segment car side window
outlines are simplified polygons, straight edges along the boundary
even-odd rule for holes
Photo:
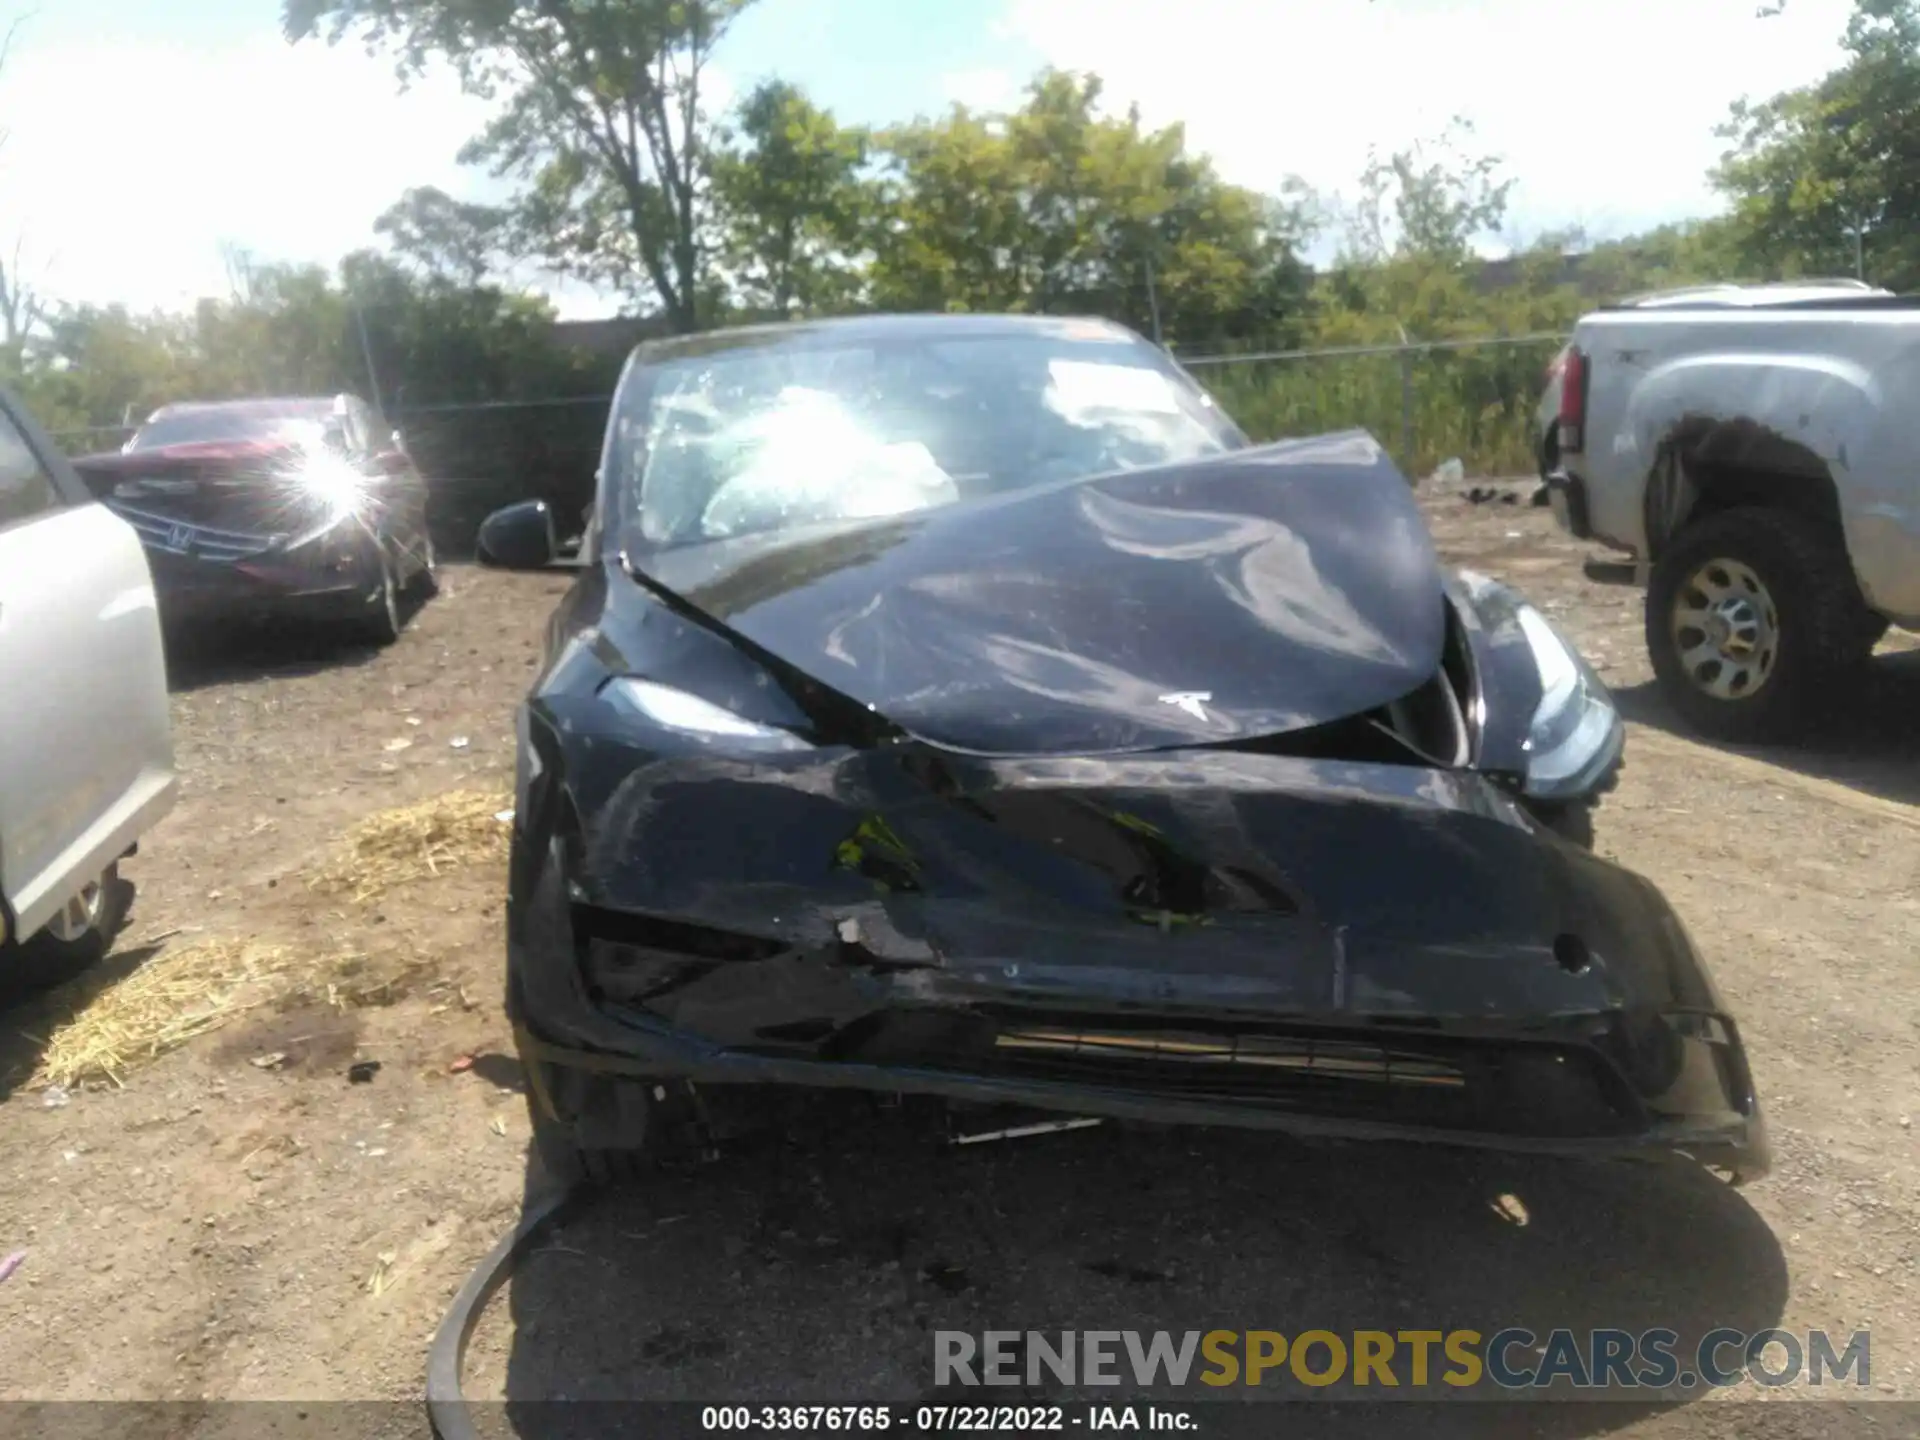
[[[4,411],[0,409],[0,529],[52,510],[61,504],[61,495],[37,455]]]

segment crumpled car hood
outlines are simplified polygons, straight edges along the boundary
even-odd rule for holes
[[[756,647],[934,745],[986,754],[1095,754],[1223,742],[1297,730],[1359,714],[1410,692],[1439,668],[1446,628],[1442,578],[1429,535],[1406,482],[1371,436],[1352,432],[1245,449],[1203,461],[1112,474],[858,524],[820,526],[629,556],[638,575]]]

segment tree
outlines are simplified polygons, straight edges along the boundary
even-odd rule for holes
[[[1585,252],[1585,279],[1588,290],[1616,299],[1638,292],[1734,280],[1742,276],[1744,262],[1737,232],[1729,217],[1712,218],[1666,225],[1640,235],[1593,246]]]
[[[1502,158],[1469,151],[1474,129],[1469,121],[1456,117],[1438,138],[1383,156],[1373,149],[1361,178],[1359,199],[1345,217],[1345,254],[1352,259],[1375,262],[1414,258],[1447,264],[1461,264],[1473,257],[1475,242],[1500,230],[1514,180],[1501,177]]]
[[[10,259],[0,263],[0,366],[10,375],[20,375],[24,366],[26,345],[40,329],[47,315],[48,301],[38,286],[27,277],[24,259],[24,241],[16,241]]]
[[[547,398],[591,388],[579,358],[559,346],[548,301],[414,273],[391,256],[363,251],[347,256],[335,276],[318,267],[258,264],[240,253],[229,258],[235,274],[233,295],[202,301],[189,316],[133,315],[121,307],[74,306],[55,309],[27,377],[30,399],[58,426],[113,426],[169,401],[284,393],[325,394],[348,390],[372,397],[366,359],[372,351],[385,401],[424,404]]]
[[[1486,333],[1489,305],[1477,289],[1478,242],[1500,230],[1512,181],[1501,176],[1501,158],[1472,151],[1472,126],[1456,118],[1439,137],[1387,155],[1371,152],[1354,204],[1331,203],[1343,233],[1339,258],[1319,287],[1321,337],[1331,343],[1383,343]],[[1530,299],[1540,298],[1541,265],[1537,261],[1515,277],[1537,282],[1519,291]]]
[[[863,179],[868,139],[864,130],[842,127],[793,85],[773,79],[758,86],[739,104],[735,123],[714,155],[713,182],[722,235],[721,254],[737,295],[750,307],[769,309],[781,317],[843,308],[861,289],[861,234],[872,207],[872,186]]]
[[[554,310],[544,298],[511,293],[495,286],[461,284],[441,276],[418,277],[387,256],[362,251],[348,256],[340,266],[340,291],[359,310],[388,400],[421,405],[550,398],[582,389],[579,361],[559,347],[553,330]],[[341,368],[366,383],[357,329],[344,346]]]
[[[707,264],[711,124],[701,84],[714,48],[749,0],[286,0],[284,16],[288,36],[297,42],[324,32],[331,43],[356,33],[372,48],[395,48],[402,80],[418,76],[434,59],[449,63],[469,92],[502,102],[498,116],[462,150],[461,159],[528,182],[514,210],[519,232],[558,270],[638,296],[647,288],[678,331],[696,329]]]
[[[23,374],[26,344],[46,317],[47,301],[37,286],[27,278],[23,261],[24,241],[16,236],[10,260],[0,263],[0,365],[10,377]],[[0,36],[0,72],[4,72],[22,20],[15,17]],[[4,148],[9,132],[0,126],[0,146]]]
[[[190,394],[173,398],[219,398],[276,393],[324,394],[343,389],[365,391],[363,365],[357,364],[350,307],[325,268],[315,265],[262,265],[238,255],[231,260],[238,279],[232,299],[203,299],[194,310]]]
[[[28,403],[38,418],[55,431],[92,431],[78,438],[75,449],[105,448],[129,416],[137,420],[159,405],[182,397],[192,358],[192,323],[178,316],[132,314],[124,306],[53,307],[35,360],[22,379]]]
[[[1144,131],[1137,109],[1118,117],[1101,114],[1098,78],[1046,70],[1031,85],[1021,108],[1008,115],[981,114],[957,105],[942,119],[917,121],[880,135],[884,202],[873,237],[872,293],[880,308],[999,309],[1101,313],[1190,344],[1216,344],[1247,337],[1271,338],[1299,318],[1307,274],[1296,253],[1307,226],[1299,207],[1223,183],[1207,158],[1188,153],[1182,127]]]
[[[1913,0],[1858,0],[1843,40],[1847,61],[1821,81],[1756,104],[1738,104],[1722,133],[1735,144],[1712,178],[1731,203],[1736,247],[1750,270],[1772,276],[1867,273],[1873,281],[1900,290],[1920,285],[1920,4]]]
[[[424,275],[476,287],[503,267],[507,213],[500,208],[458,201],[435,187],[412,187],[374,222],[375,232],[386,239],[398,257]]]

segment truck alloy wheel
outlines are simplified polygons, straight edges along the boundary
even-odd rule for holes
[[[1673,640],[1687,678],[1706,694],[1725,702],[1757,693],[1773,674],[1779,646],[1779,619],[1774,599],[1753,569],[1739,560],[1717,557],[1704,562],[1680,587],[1668,614]]]

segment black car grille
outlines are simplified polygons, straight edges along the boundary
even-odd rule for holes
[[[1276,1108],[1301,1114],[1495,1134],[1582,1137],[1629,1133],[1643,1121],[1638,1107],[1595,1054],[1578,1047],[1396,1033],[1390,1037],[1311,1032],[1206,1033],[1100,1025],[1010,1024],[997,1031],[991,1070],[1009,1078],[1095,1086],[1180,1099]]]
[[[219,562],[230,562],[263,553],[281,537],[211,527],[132,507],[118,501],[109,503],[111,508],[134,528],[147,548],[170,554]]]

